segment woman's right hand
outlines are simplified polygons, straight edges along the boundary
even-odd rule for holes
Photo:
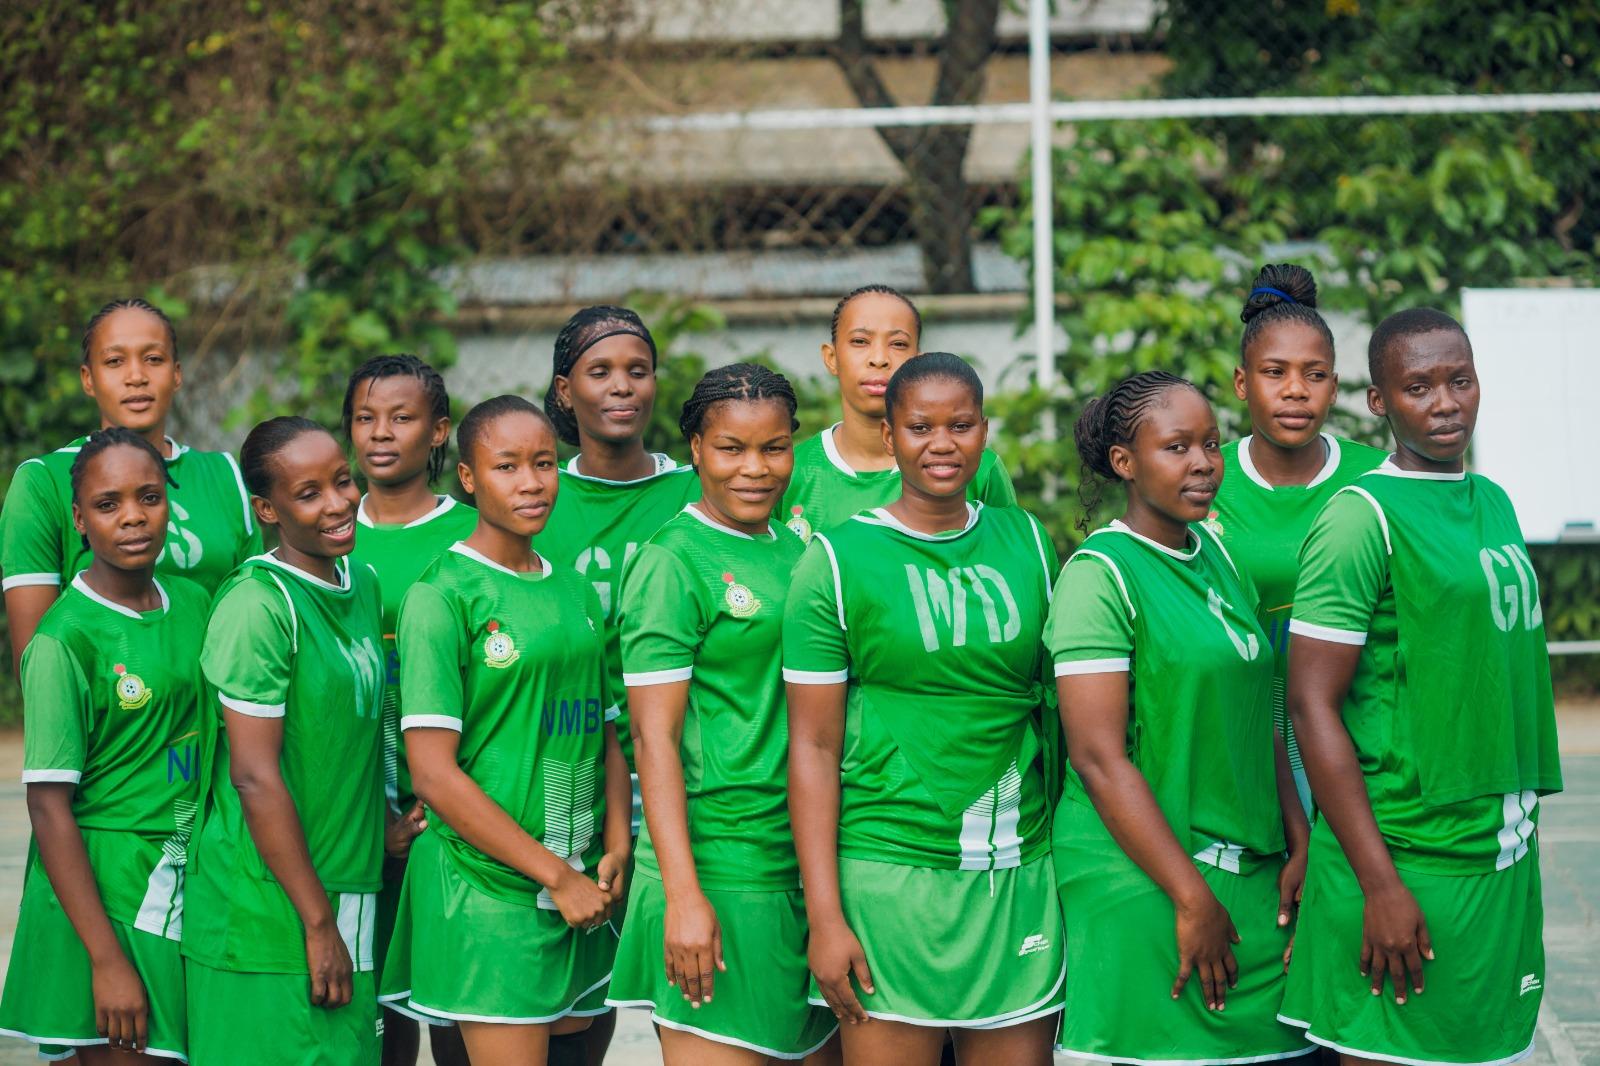
[[[687,898],[667,901],[665,918],[664,955],[667,978],[670,984],[678,988],[693,1009],[712,1000],[715,972],[727,970],[723,959],[720,926],[713,906],[700,891]]]
[[[836,921],[813,926],[810,931],[808,950],[808,964],[829,1007],[840,1021],[855,1024],[866,1022],[869,1018],[850,984],[852,973],[868,995],[875,992],[862,945],[841,915]]]
[[[1361,974],[1370,978],[1372,996],[1381,996],[1386,975],[1392,983],[1396,1004],[1405,1004],[1409,988],[1420,995],[1424,990],[1423,962],[1435,958],[1424,914],[1410,890],[1396,877],[1389,886],[1369,893],[1365,897],[1360,965]]]
[[[572,927],[588,931],[597,928],[609,918],[612,906],[609,895],[598,887],[597,882],[582,873],[568,867],[554,885],[549,886],[549,892],[564,920]]]
[[[1227,989],[1236,986],[1238,969],[1231,945],[1239,942],[1239,937],[1227,911],[1208,888],[1195,894],[1195,898],[1175,902],[1176,932],[1179,967],[1171,992],[1172,998],[1177,999],[1193,973],[1199,977],[1207,1008],[1213,1010],[1224,1010]]]
[[[305,944],[310,982],[310,1000],[312,1004],[336,1010],[349,1004],[353,996],[353,965],[348,951],[335,923],[331,922],[308,928],[305,935]]]
[[[149,1011],[146,991],[136,970],[126,957],[120,954],[116,958],[92,967],[92,990],[97,1032],[108,1039],[111,1048],[124,1051],[143,1052],[147,1044]]]

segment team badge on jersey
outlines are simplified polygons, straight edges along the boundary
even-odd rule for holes
[[[1212,533],[1219,538],[1224,537],[1224,527],[1220,521],[1219,514],[1216,510],[1211,510],[1208,516],[1200,523]]]
[[[121,708],[127,710],[137,710],[146,705],[152,697],[152,692],[138,675],[129,672],[124,664],[118,663],[113,668],[118,677],[115,689]]]
[[[809,541],[813,532],[811,524],[803,517],[803,506],[796,505],[791,508],[791,517],[785,525],[804,541]]]
[[[499,622],[491,620],[487,625],[488,634],[483,645],[485,665],[491,668],[505,668],[515,662],[520,654],[510,634],[502,631]]]
[[[737,582],[731,572],[725,572],[722,576],[726,584],[725,601],[731,614],[737,618],[746,618],[757,612],[761,606],[761,602],[748,587]]]

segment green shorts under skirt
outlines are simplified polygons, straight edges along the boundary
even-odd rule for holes
[[[309,978],[304,974],[249,973],[215,969],[191,958],[186,960],[190,1061],[195,1066],[377,1066],[381,1052],[382,1017],[376,1001],[374,975],[370,971],[353,974],[353,1000],[335,1011],[310,1003]]]
[[[38,863],[30,863],[0,1007],[0,1034],[28,1040],[52,1054],[70,1053],[73,1047],[108,1044],[97,1032],[89,956]],[[179,942],[114,921],[111,928],[143,983],[149,1008],[147,1055],[184,1061],[188,1054],[184,969]]]
[[[806,921],[801,891],[760,891],[704,890],[720,924],[725,972],[716,973],[712,1001],[696,1010],[684,999],[681,990],[667,983],[664,965],[665,894],[661,880],[643,872],[636,875],[629,895],[631,918],[622,935],[607,1002],[614,1006],[651,1008],[654,1023],[721,1043],[753,1050],[775,1059],[798,1060],[821,1047],[838,1028],[831,1011],[807,1003],[810,976],[806,956]]]
[[[1408,995],[1405,1005],[1395,1004],[1392,985],[1386,981],[1383,996],[1372,997],[1370,979],[1359,974],[1365,898],[1337,841],[1323,823],[1314,830],[1306,885],[1282,1018],[1306,1029],[1309,1039],[1352,1056],[1410,1064],[1505,1064],[1531,1054],[1545,976],[1541,884],[1537,838],[1531,841],[1528,855],[1505,870],[1465,876],[1399,870],[1400,877],[1417,901],[1426,920],[1436,959],[1424,962],[1425,993]]]
[[[380,987],[385,1005],[397,1005],[424,1019],[515,1024],[545,1024],[570,1015],[590,1016],[607,1012],[604,1002],[618,937],[609,924],[591,932],[570,928],[558,911],[492,897],[465,881],[431,830],[424,832],[413,841],[392,939]]]
[[[1093,808],[1068,798],[1058,806],[1053,838],[1053,855],[1067,933],[1068,986],[1060,1038],[1060,1049],[1073,1056],[1125,1063],[1174,1064],[1253,1063],[1301,1056],[1310,1050],[1302,1032],[1277,1020],[1285,985],[1282,960],[1290,930],[1277,926],[1279,860],[1235,853],[1223,859],[1228,869],[1197,860],[1195,865],[1232,920],[1241,940],[1233,948],[1239,983],[1227,991],[1224,1011],[1207,1010],[1200,978],[1193,975],[1176,1001],[1170,994],[1178,969],[1174,906],[1167,895],[1118,847]]]
[[[839,857],[840,892],[844,917],[863,947],[876,992],[869,995],[852,979],[861,1005],[871,1017],[939,1028],[1002,1028],[1051,1014],[1061,1008],[1065,974],[1064,933],[1051,881],[1051,865],[1048,855],[1017,868],[989,871],[943,870]],[[816,1006],[827,1007],[814,978],[809,985],[809,1001]]]

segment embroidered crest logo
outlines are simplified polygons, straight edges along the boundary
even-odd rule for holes
[[[734,575],[730,572],[726,572],[721,576],[726,584],[725,601],[731,614],[737,618],[746,618],[760,610],[761,603],[748,587],[735,581]]]
[[[803,517],[803,506],[796,505],[791,508],[791,518],[786,522],[787,527],[804,541],[809,541],[813,531],[811,524]]]
[[[520,655],[510,634],[502,631],[498,621],[491,620],[487,626],[488,634],[483,645],[484,659],[485,665],[491,668],[505,668],[515,662]]]
[[[129,672],[124,664],[116,663],[113,670],[119,676],[114,688],[122,710],[137,710],[146,705],[152,697],[152,692],[138,675]]]
[[[1205,527],[1211,532],[1219,538],[1221,538],[1225,535],[1223,525],[1220,521],[1218,512],[1213,509],[1201,523]]]

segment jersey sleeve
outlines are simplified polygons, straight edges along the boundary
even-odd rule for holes
[[[601,697],[605,722],[613,722],[621,717],[620,699],[623,694],[613,691],[613,673],[610,663],[605,663],[601,670]],[[605,611],[598,594],[592,582],[580,579],[584,595],[586,615],[595,632],[604,634],[606,630],[606,622]]]
[[[783,630],[783,677],[786,682],[801,684],[838,684],[848,680],[850,663],[846,639],[846,625],[841,581],[831,542],[822,534],[813,537],[792,574],[785,612]]]
[[[1080,552],[1068,560],[1057,582],[1044,638],[1055,666],[1055,676],[1128,672],[1133,649],[1132,607],[1120,571],[1105,557]]]
[[[60,501],[49,470],[42,461],[30,460],[17,467],[0,516],[0,585],[5,590],[23,586],[42,585],[59,586],[62,582],[62,529],[68,517],[61,513]]]
[[[980,470],[973,487],[976,499],[990,507],[1009,507],[1018,505],[1014,486],[1007,470],[997,454],[987,448],[983,454]]]
[[[23,783],[78,783],[84,769],[92,720],[92,710],[87,681],[79,665],[66,646],[52,636],[41,634],[31,640],[22,657],[21,669],[24,715]]]
[[[267,580],[249,578],[236,582],[221,595],[213,609],[202,648],[201,665],[205,680],[216,689],[223,706],[251,717],[278,718],[285,716],[296,630],[288,594],[268,576]]]
[[[463,659],[466,640],[465,626],[449,597],[435,585],[419,581],[408,589],[399,608],[397,631],[397,648],[400,664],[401,730],[416,728],[442,728],[461,732],[465,703]]]
[[[1301,549],[1299,574],[1290,626],[1290,634],[1352,645],[1365,644],[1371,620],[1388,582],[1388,554],[1383,516],[1375,500],[1356,488],[1337,492],[1319,512]]]
[[[688,680],[692,677],[695,654],[704,637],[708,622],[694,576],[677,556],[658,545],[648,543],[640,547],[631,562],[623,585],[619,618],[623,679],[630,688]]]

